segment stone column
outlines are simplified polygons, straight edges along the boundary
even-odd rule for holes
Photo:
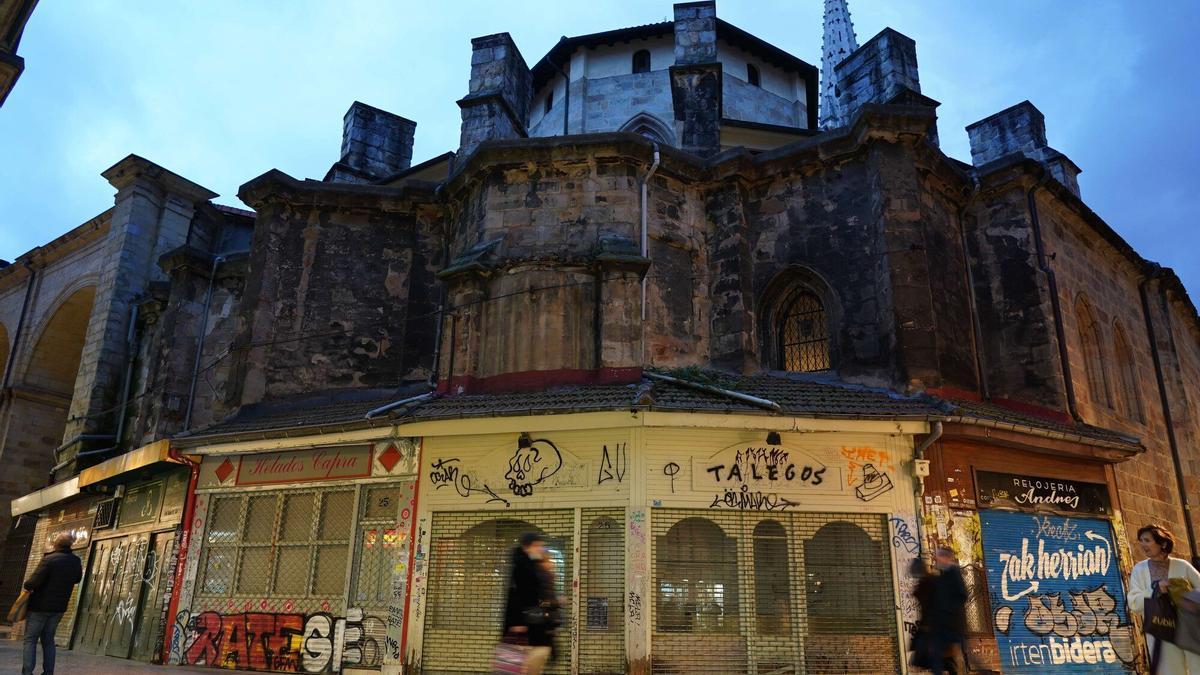
[[[715,1],[680,3],[674,6],[675,26],[675,63],[670,69],[672,99],[680,148],[703,157],[711,156],[720,150],[720,122],[722,114],[722,70],[717,58]]]

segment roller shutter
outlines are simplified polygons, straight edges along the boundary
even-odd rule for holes
[[[652,515],[654,619],[651,654],[653,673],[772,674],[795,673],[878,673],[900,671],[891,560],[886,519],[880,515],[820,513],[772,513],[658,509]]]

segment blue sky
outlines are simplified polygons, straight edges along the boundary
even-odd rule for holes
[[[58,0],[38,3],[19,48],[27,69],[0,114],[0,258],[8,260],[81,224],[112,204],[112,189],[99,174],[131,151],[222,194],[217,202],[238,205],[237,186],[274,167],[297,177],[321,177],[339,153],[342,114],[356,98],[417,121],[414,163],[456,147],[460,117],[455,101],[466,93],[471,37],[508,30],[531,65],[561,37],[663,20],[672,12],[670,2],[556,2],[284,2]],[[939,127],[944,151],[969,162],[965,125],[1028,98],[1046,114],[1049,142],[1081,166],[1082,197],[1144,256],[1175,268],[1194,295],[1200,292],[1200,222],[1200,136],[1194,123],[1200,92],[1193,42],[1200,23],[1200,3],[1186,0],[1138,1],[1006,0],[1001,2],[849,0],[860,43],[889,26],[916,39],[923,93],[941,101]],[[822,1],[719,0],[719,16],[819,66]]]

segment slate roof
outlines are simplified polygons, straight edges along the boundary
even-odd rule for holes
[[[230,437],[278,436],[303,430],[345,430],[398,423],[467,418],[632,410],[677,412],[757,414],[840,419],[913,420],[940,420],[1032,430],[1138,448],[1139,440],[1114,431],[1013,410],[991,403],[944,399],[925,395],[907,396],[887,390],[846,383],[825,376],[770,374],[739,376],[696,371],[681,378],[751,396],[779,404],[779,412],[726,395],[646,376],[639,383],[563,386],[540,391],[439,396],[418,400],[368,420],[365,415],[375,408],[430,392],[423,382],[395,389],[364,389],[321,393],[245,407],[226,421],[175,438],[184,445]]]

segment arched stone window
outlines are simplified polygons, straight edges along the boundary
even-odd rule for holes
[[[753,64],[747,64],[747,82],[754,86],[761,86],[760,70]]]
[[[764,520],[755,526],[753,534],[756,631],[758,635],[772,635],[785,636],[791,633],[791,615],[790,572],[787,533],[782,524],[774,520]]]
[[[762,359],[768,368],[793,372],[818,372],[832,369],[834,365],[833,334],[840,314],[833,295],[827,284],[819,275],[805,268],[793,268],[784,272],[769,284],[761,302],[759,330]]]
[[[650,72],[651,68],[651,56],[648,50],[643,49],[635,52],[632,58],[632,72],[636,74]]]
[[[1118,370],[1121,402],[1125,413],[1128,418],[1139,423],[1144,423],[1144,411],[1142,405],[1133,355],[1124,331],[1120,323],[1114,323],[1113,329],[1114,337],[1114,351],[1115,363]]]
[[[1094,404],[1112,408],[1112,398],[1107,376],[1104,369],[1104,360],[1100,337],[1100,327],[1087,301],[1081,297],[1076,302],[1075,312],[1080,344],[1090,398]]]
[[[663,632],[709,633],[737,633],[739,613],[736,539],[726,535],[720,527],[707,518],[689,517],[678,522],[656,541],[655,563],[657,568],[656,619],[657,630]]]
[[[652,114],[642,112],[635,115],[621,127],[620,131],[631,131],[639,134],[653,141],[666,145],[673,145],[672,141],[674,134],[670,127]]]

